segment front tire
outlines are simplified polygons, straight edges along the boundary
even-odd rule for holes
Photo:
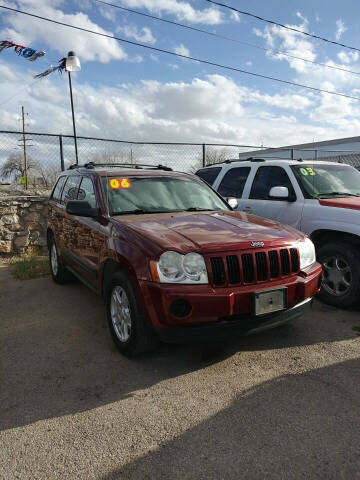
[[[62,262],[59,256],[55,240],[53,236],[52,236],[49,242],[49,257],[50,269],[51,275],[55,283],[61,284],[65,284],[70,282],[73,278],[72,274],[67,270],[65,266]]]
[[[321,291],[319,295],[323,301],[339,308],[348,308],[356,306],[360,303],[360,255],[359,248],[351,244],[341,243],[332,243],[323,245],[318,249],[317,256],[319,261],[323,266],[323,278]]]
[[[129,356],[134,356],[154,350],[159,345],[159,340],[151,326],[146,320],[141,313],[135,293],[129,276],[124,272],[117,272],[113,276],[106,290],[106,303],[108,323],[113,341],[122,354]]]

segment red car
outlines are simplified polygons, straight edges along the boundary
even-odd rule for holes
[[[219,341],[223,336],[260,331],[300,317],[308,312],[313,295],[319,291],[321,280],[321,266],[316,262],[313,244],[306,236],[290,227],[232,209],[229,204],[201,179],[193,175],[173,172],[167,167],[138,166],[134,168],[89,163],[82,167],[74,167],[60,174],[49,201],[47,235],[52,276],[56,283],[67,283],[74,275],[106,299],[109,326],[115,344],[125,355],[134,355],[154,348],[161,341],[199,341],[212,337]]]

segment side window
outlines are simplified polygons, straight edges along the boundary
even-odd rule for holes
[[[81,181],[80,186],[78,193],[77,199],[80,200],[87,201],[93,209],[97,205],[95,192],[92,180],[88,177],[83,177]]]
[[[61,193],[66,177],[63,176],[59,178],[53,190],[51,197],[54,201],[59,202]]]
[[[62,194],[61,199],[61,203],[65,205],[70,200],[75,200],[77,196],[77,191],[80,179],[80,177],[78,176],[69,176],[65,184]]]
[[[250,172],[250,167],[240,167],[236,168],[233,168],[227,171],[218,189],[218,193],[224,197],[230,197],[241,198],[244,188],[247,179]]]
[[[198,170],[195,174],[205,181],[210,185],[213,185],[218,175],[221,170],[221,167],[213,167],[215,168],[210,168]]]
[[[258,168],[251,190],[249,199],[267,199],[271,188],[277,186],[283,186],[289,188],[289,195],[295,195],[294,189],[286,171],[282,167],[274,166],[263,166]]]

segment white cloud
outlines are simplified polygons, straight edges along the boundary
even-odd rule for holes
[[[116,31],[119,33],[123,33],[126,37],[132,38],[140,42],[153,44],[156,42],[156,38],[153,35],[149,27],[144,27],[139,30],[136,25],[125,25],[123,26],[119,26]]]
[[[336,28],[337,26],[335,37],[337,41],[340,40],[340,39],[344,33],[347,29],[347,28],[341,19],[338,19],[336,22]]]
[[[240,22],[241,21],[241,17],[239,13],[235,11],[231,11],[230,17],[231,19],[232,20],[236,22]]]
[[[199,10],[195,9],[189,2],[174,0],[123,0],[123,4],[131,8],[144,8],[151,12],[160,14],[162,13],[175,15],[180,20],[185,20],[194,23],[200,23],[213,25],[223,23],[224,21],[224,17],[221,11],[215,7],[211,7]]]
[[[251,67],[253,64],[253,62],[251,61],[247,61],[246,60],[245,65]]]
[[[313,43],[307,39],[300,33],[282,28],[276,25],[266,26],[264,30],[254,29],[254,33],[258,36],[266,40],[267,47],[286,52],[290,55],[312,61],[316,59],[315,47]],[[301,73],[307,71],[309,64],[300,60],[280,54],[270,52],[266,55],[275,60],[285,60],[289,62],[290,67]],[[301,30],[305,30],[308,19],[304,18],[298,11],[297,16],[302,19],[302,23],[299,25],[287,25]]]
[[[349,64],[353,62],[356,62],[359,58],[359,53],[357,52],[348,52],[342,51],[338,53],[337,56],[343,64],[344,63]]]
[[[59,52],[63,55],[76,46],[76,52],[83,61],[92,61],[96,60],[105,63],[113,59],[119,60],[123,60],[127,59],[127,55],[118,42],[107,38],[89,34],[59,25],[55,27],[52,23],[14,13],[6,13],[3,17],[3,28],[0,32],[2,38],[8,38],[26,44],[30,44],[34,42],[50,46],[54,50]],[[63,2],[61,0],[49,2],[48,0],[18,0],[18,6],[29,12],[80,27],[111,35],[111,32],[108,32],[95,23],[91,21],[87,14],[83,13],[67,14],[58,8]],[[10,4],[5,1],[5,5]]]
[[[188,48],[187,48],[182,44],[175,46],[173,50],[174,50],[175,53],[179,55],[190,56],[190,52]]]
[[[0,83],[4,83],[10,81],[15,81],[17,77],[16,76],[14,72],[7,66],[3,64],[0,64]]]

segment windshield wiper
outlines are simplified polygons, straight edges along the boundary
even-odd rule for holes
[[[113,212],[112,214],[113,216],[122,215],[139,214],[144,214],[151,213],[153,212],[146,211],[142,209],[135,209],[133,210],[123,211],[117,212]]]
[[[356,197],[360,197],[360,193],[356,194],[354,194],[346,192],[325,192],[327,193],[322,193],[317,195],[318,198],[336,196],[345,196]]]
[[[214,211],[216,210],[205,208],[191,207],[189,208],[184,210],[184,211],[189,212],[193,212],[210,211]]]
[[[182,210],[151,210],[136,209],[134,210],[125,211],[115,212],[111,214],[114,216],[120,215],[143,214],[154,214],[173,213],[179,212]]]

